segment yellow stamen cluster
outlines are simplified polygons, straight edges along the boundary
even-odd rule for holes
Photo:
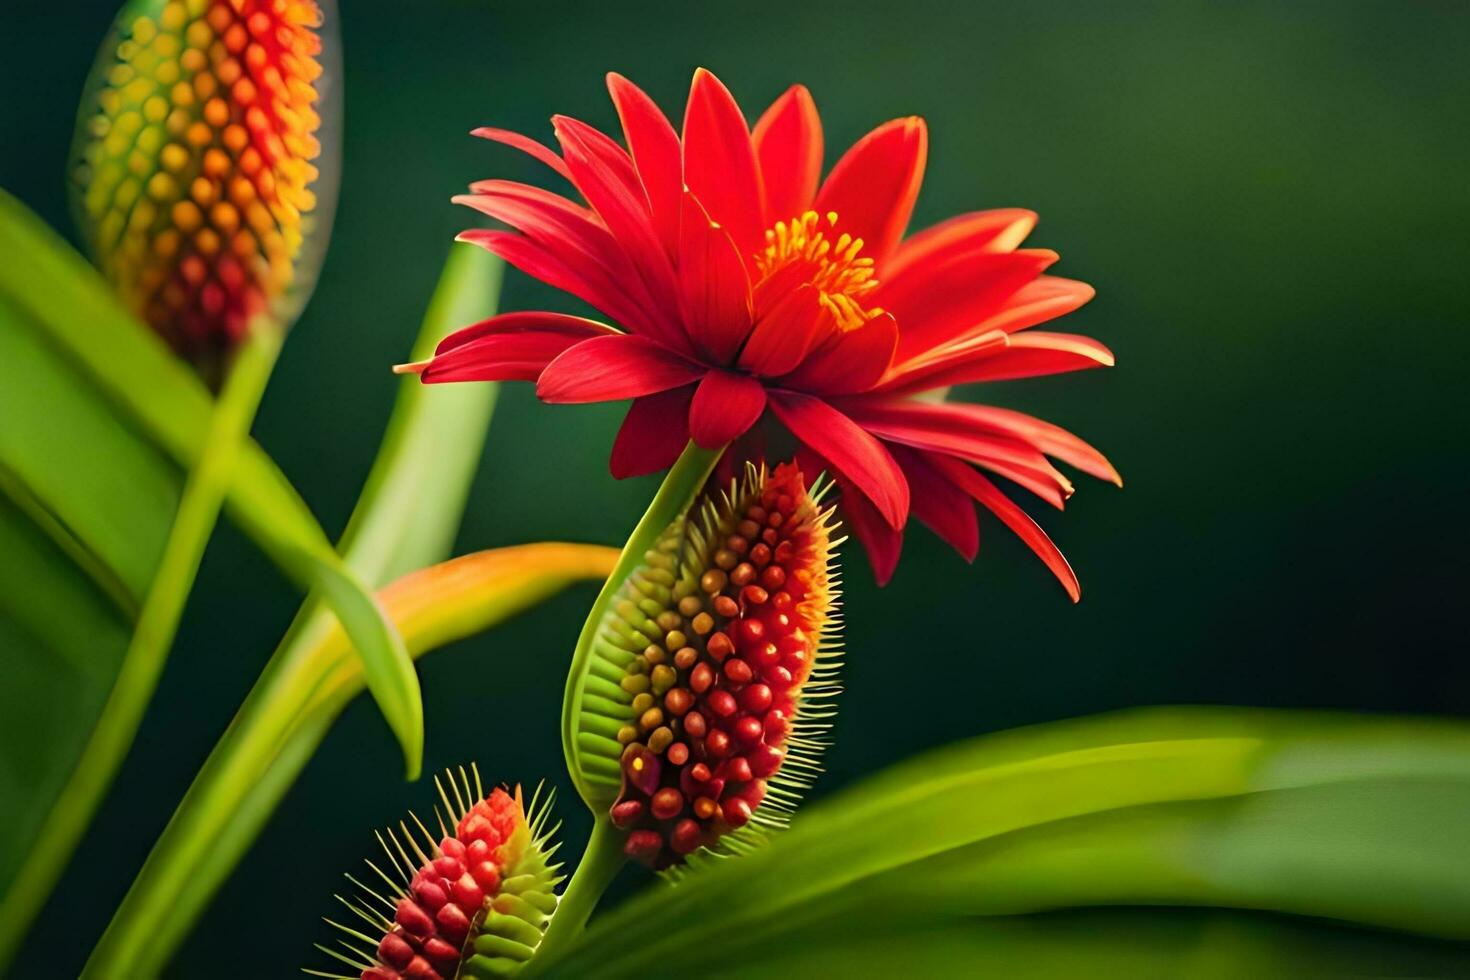
[[[301,275],[296,265],[317,206],[318,100],[321,12],[315,0],[165,0],[143,14],[126,15],[100,64],[80,126],[76,176],[79,210],[96,259],[128,305],[185,350],[236,340],[251,316],[274,306]]]
[[[832,238],[839,216],[833,211],[823,216],[814,211],[808,211],[789,222],[779,221],[765,232],[766,247],[757,260],[757,267],[765,280],[783,269],[798,267],[803,271],[802,281],[815,287],[841,331],[855,330],[883,311],[865,306],[861,300],[877,287],[872,259],[860,255],[864,241],[844,232]]]

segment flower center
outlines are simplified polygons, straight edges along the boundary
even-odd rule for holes
[[[766,247],[755,261],[765,283],[777,275],[790,276],[795,283],[809,283],[818,290],[822,304],[830,311],[839,329],[845,332],[857,329],[882,310],[865,307],[862,300],[877,287],[872,258],[860,256],[863,240],[845,233],[832,237],[836,230],[837,214],[829,211],[823,216],[814,211],[808,211],[789,222],[779,221],[765,232]]]

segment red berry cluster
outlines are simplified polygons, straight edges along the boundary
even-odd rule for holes
[[[487,798],[475,804],[460,821],[454,834],[439,841],[438,854],[418,869],[397,905],[394,925],[377,946],[377,964],[361,973],[361,980],[452,980],[459,974],[465,947],[482,913],[486,899],[494,897],[500,888],[502,869],[516,857],[505,852],[505,845],[525,819],[519,802],[499,788]]]
[[[766,797],[768,781],[780,769],[802,686],[811,674],[830,600],[827,581],[828,531],[795,466],[782,465],[750,497],[723,538],[712,542],[706,570],[686,577],[675,591],[675,607],[654,617],[664,642],[650,645],[632,663],[621,685],[633,695],[634,722],[621,730],[623,788],[609,815],[614,825],[629,832],[625,848],[629,856],[655,867],[669,866],[701,846],[712,846],[723,834],[745,825]]]

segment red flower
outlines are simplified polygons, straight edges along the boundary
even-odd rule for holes
[[[830,470],[843,487],[845,518],[866,546],[881,583],[896,566],[909,509],[969,560],[978,551],[977,501],[1017,532],[1077,598],[1076,578],[1047,535],[977,468],[1002,476],[1060,507],[1073,488],[1046,456],[1116,483],[1118,474],[1092,446],[1052,425],[1010,410],[913,398],[950,385],[1029,377],[1113,364],[1111,352],[1089,337],[1028,329],[1078,308],[1094,294],[1085,283],[1044,275],[1057,253],[1018,247],[1037,220],[1033,212],[1011,209],[966,213],[903,239],[923,176],[927,147],[926,124],[916,116],[884,123],[855,144],[821,181],[822,132],[815,106],[805,87],[792,87],[750,127],[727,89],[709,71],[696,71],[680,135],[644,92],[614,73],[608,82],[629,149],[587,124],[562,116],[552,117],[561,155],[524,136],[488,128],[476,134],[524,150],[571,183],[581,200],[501,179],[480,181],[458,200],[515,229],[466,231],[460,239],[481,245],[531,275],[583,299],[620,326],[551,312],[511,312],[464,329],[443,341],[432,360],[412,366],[426,382],[534,379],[541,399],[555,404],[634,399],[612,450],[611,471],[620,478],[668,467],[689,439],[714,448],[738,438],[768,413],[800,442],[806,471]]]

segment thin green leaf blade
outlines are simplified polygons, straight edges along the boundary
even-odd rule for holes
[[[259,322],[238,352],[210,421],[210,436],[198,466],[188,474],[162,556],[104,705],[92,724],[85,745],[52,804],[6,894],[0,950],[7,954],[49,895],[130,747],[173,643],[180,618],[233,474],[239,448],[250,427],[280,346],[280,333],[271,323]]]
[[[423,714],[420,688],[412,660],[396,629],[382,630],[378,628],[385,620],[384,613],[364,584],[344,563],[302,553],[301,560],[312,568],[314,588],[337,615],[348,635],[354,638],[356,652],[362,663],[366,684],[403,748],[408,780],[416,779],[420,772],[423,748]]]
[[[1034,916],[892,921],[878,914],[801,930],[749,952],[735,963],[701,961],[701,970],[711,976],[737,978],[829,976],[995,977],[1010,980],[1051,980],[1070,977],[1186,978],[1193,980],[1237,980],[1244,977],[1393,977],[1448,978],[1465,976],[1470,969],[1470,949],[1459,945],[1345,928],[1282,916],[1209,910],[1153,909],[1085,910]]]
[[[343,706],[363,685],[362,673],[337,646],[333,618],[317,598],[308,599],[229,729],[217,744],[164,831],[93,954],[89,970],[96,976],[146,974],[160,969],[257,834]],[[409,377],[402,381],[387,432],[341,544],[347,567],[376,587],[398,573],[434,563],[448,554],[483,447],[496,396],[497,385],[426,386]],[[422,356],[452,331],[494,313],[502,268],[498,260],[471,245],[452,250],[414,345],[414,356]],[[485,597],[477,611],[490,619],[515,612],[514,589],[501,595],[507,606]],[[253,471],[242,487],[252,494],[269,483],[274,469]],[[564,586],[552,578],[546,591],[519,594],[528,605]],[[261,495],[240,513],[264,512],[269,501]],[[523,585],[530,589],[538,579],[523,575]]]
[[[385,436],[339,547],[350,565],[375,587],[448,557],[459,528],[471,482],[479,464],[499,388],[498,384],[424,385],[411,377],[402,380]],[[451,250],[429,304],[411,355],[416,360],[427,357],[442,339],[461,327],[494,315],[504,267],[497,258],[474,245],[456,244]]]
[[[123,309],[90,265],[15,199],[0,190],[0,251],[11,260],[0,264],[0,295],[44,332],[45,340],[61,352],[115,408],[186,468],[196,467],[206,447],[213,400],[191,368],[176,358],[154,334]],[[407,685],[403,672],[410,659],[389,623],[363,614],[374,607],[367,588],[349,601],[345,594],[361,584],[348,573],[307,506],[254,442],[244,445],[227,501],[231,514],[272,559],[305,590],[327,580],[333,585],[324,595],[329,605],[342,604],[340,612],[357,647],[374,660],[375,696],[380,696],[405,753],[409,771],[416,771],[422,744],[421,726],[413,723],[423,710],[406,708],[406,702],[417,695],[417,685]]]
[[[694,956],[737,959],[753,944],[776,941],[787,931],[864,914],[870,903],[921,919],[1108,903],[1228,905],[1343,918],[1366,925],[1470,938],[1470,826],[1444,819],[1470,801],[1470,726],[1448,722],[1203,709],[1174,709],[1083,720],[977,739],[897,766],[803,814],[766,848],[630,902],[591,929],[572,952],[540,967],[560,973],[589,969],[620,976]],[[1018,889],[978,887],[988,866],[1034,833],[1043,839],[999,877]],[[1073,866],[1066,856],[1078,839],[1044,836],[1112,827],[1095,842],[1091,865]],[[1182,823],[1172,848],[1139,813],[1163,807]],[[1399,810],[1395,803],[1412,785],[1415,806]],[[1413,854],[1413,860],[1389,861],[1382,855]],[[1372,880],[1381,894],[1361,894]]]

